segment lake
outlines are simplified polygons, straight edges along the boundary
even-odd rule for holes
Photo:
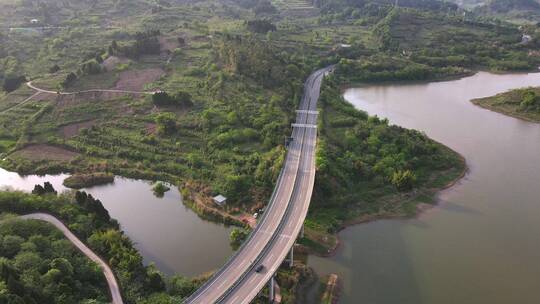
[[[340,303],[393,304],[455,304],[540,303],[540,125],[505,116],[473,105],[470,99],[494,95],[516,87],[540,86],[540,73],[499,75],[481,72],[473,76],[457,80],[433,83],[373,85],[345,90],[344,97],[356,107],[374,115],[389,119],[390,123],[424,132],[433,139],[445,144],[465,157],[469,168],[467,175],[455,186],[442,192],[438,197],[439,205],[414,219],[382,220],[347,228],[339,234],[343,245],[332,258],[310,257],[308,263],[321,274],[337,273],[343,283]]]
[[[84,190],[100,200],[113,218],[119,222],[123,231],[135,242],[135,246],[144,258],[145,265],[154,261],[158,269],[167,274],[179,273],[185,276],[194,276],[220,268],[232,254],[232,250],[229,244],[229,234],[231,230],[223,225],[206,221],[200,218],[192,211],[183,205],[181,195],[177,188],[171,185],[171,190],[165,193],[163,198],[154,197],[151,183],[146,181],[117,177],[114,183],[89,188]],[[35,184],[41,184],[49,180],[57,191],[68,190],[61,184],[68,175],[22,176],[15,173],[0,169],[0,187],[9,187],[20,190],[31,191]]]

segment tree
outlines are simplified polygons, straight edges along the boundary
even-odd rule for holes
[[[49,73],[53,74],[59,71],[60,71],[61,68],[56,64],[54,65],[49,69]]]
[[[17,89],[22,83],[26,81],[26,77],[24,76],[9,76],[4,79],[3,86],[3,90],[7,92],[11,92]]]
[[[160,198],[164,196],[165,192],[169,191],[171,189],[165,185],[165,184],[161,182],[157,182],[152,188],[155,196]]]
[[[160,91],[153,94],[152,96],[152,100],[155,105],[158,106],[177,105],[185,107],[189,107],[193,106],[192,98],[189,93],[182,91],[178,91],[175,95],[171,95],[164,91]]]
[[[175,275],[170,279],[168,289],[169,294],[173,295],[174,296],[186,297],[193,293],[196,289],[197,287],[193,282],[193,281],[187,278],[180,275]]]
[[[157,130],[159,134],[164,135],[170,134],[174,132],[176,129],[176,117],[174,113],[167,112],[163,112],[163,113],[158,114],[155,119],[155,121],[157,125]]]
[[[72,265],[67,259],[63,258],[54,258],[49,265],[51,269],[58,269],[61,273],[62,277],[70,277],[74,274],[74,269]]]
[[[157,106],[162,106],[171,104],[173,102],[173,98],[166,92],[162,91],[158,92],[157,92],[152,95],[152,99],[153,103]]]
[[[531,110],[536,110],[537,108],[540,109],[540,97],[536,95],[536,92],[531,89],[527,89],[522,93],[522,97],[520,105],[521,108],[526,111]]]
[[[46,182],[45,181],[44,186],[45,193],[48,193],[57,194],[57,192],[54,188],[50,182]]]
[[[397,171],[392,175],[391,182],[396,188],[399,191],[408,191],[412,190],[416,182],[416,178],[415,174],[411,171],[410,170],[406,170],[404,171]]]
[[[71,72],[66,76],[66,77],[64,81],[62,82],[62,86],[65,88],[69,87],[72,83],[76,81],[78,77],[77,76],[75,73]]]
[[[183,91],[179,91],[175,94],[174,98],[176,102],[180,105],[185,107],[189,107],[193,106],[192,97],[188,92]]]
[[[246,22],[247,27],[249,31],[257,33],[261,33],[264,34],[271,31],[276,31],[277,29],[275,25],[268,20],[264,19],[260,19],[256,20],[250,20]]]
[[[249,233],[246,229],[234,227],[230,234],[230,243],[233,249],[233,250],[237,250],[246,239],[249,234]]]
[[[46,182],[45,181],[44,186],[39,185],[35,185],[34,189],[32,190],[32,194],[40,195],[49,194],[57,194],[57,192],[54,188],[50,182]]]
[[[75,201],[80,205],[87,210],[96,214],[102,219],[106,221],[110,221],[110,216],[107,209],[105,208],[100,200],[94,198],[91,194],[87,194],[86,192],[82,191],[77,191],[75,194]]]
[[[21,249],[21,245],[24,241],[25,240],[20,237],[15,235],[7,235],[3,238],[2,243],[2,248],[1,246],[2,256],[5,257],[11,258],[14,257]]]
[[[103,68],[100,63],[96,59],[92,59],[82,64],[81,69],[82,73],[87,75],[91,75],[98,74],[102,72],[103,72]],[[101,61],[103,61],[102,58]]]
[[[254,13],[257,15],[267,14],[268,15],[275,14],[279,11],[277,9],[270,1],[266,0],[260,0],[253,8]]]
[[[42,195],[45,194],[45,188],[44,190],[43,186],[39,185],[35,185],[34,189],[32,190],[32,194],[38,195]]]
[[[95,58],[96,62],[101,63],[99,64],[103,63],[104,60],[103,59],[102,55],[98,53],[99,54],[96,54]]]
[[[161,273],[157,270],[153,264],[148,267],[147,271],[148,279],[148,284],[152,291],[157,292],[165,290],[165,282],[163,281],[163,277]]]

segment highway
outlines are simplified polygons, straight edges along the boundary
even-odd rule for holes
[[[300,103],[292,133],[293,140],[290,144],[284,165],[269,203],[263,216],[248,238],[234,256],[199,289],[185,301],[186,304],[197,303],[205,304],[212,303],[248,303],[252,301],[277,270],[293,246],[300,231],[307,213],[313,189],[315,174],[315,152],[317,136],[317,101],[319,97],[321,83],[324,76],[333,67],[329,67],[316,71],[307,78],[304,87],[304,95]],[[265,268],[259,273],[254,270],[261,264]]]
[[[59,220],[55,217],[51,215],[43,213],[35,213],[21,216],[18,218],[29,220],[38,220],[45,221],[53,225],[61,231],[67,239],[85,255],[98,265],[103,271],[105,278],[107,281],[112,300],[112,304],[123,304],[120,288],[113,272],[106,262],[102,259],[89,248],[79,239]]]

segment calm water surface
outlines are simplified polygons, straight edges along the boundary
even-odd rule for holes
[[[342,303],[389,304],[512,304],[540,304],[540,124],[528,123],[474,106],[469,99],[488,96],[514,88],[540,85],[540,74],[495,75],[487,73],[479,73],[471,77],[439,83],[372,86],[347,90],[344,95],[349,102],[371,114],[388,118],[392,124],[423,131],[430,137],[447,145],[465,157],[470,170],[459,184],[441,193],[439,206],[413,220],[383,220],[346,229],[340,235],[344,244],[335,257],[327,259],[310,257],[309,264],[320,273],[338,273],[343,280]]]
[[[145,181],[117,177],[114,184],[92,187],[84,190],[101,200],[113,219],[118,220],[126,234],[135,242],[135,246],[143,256],[146,264],[154,262],[159,269],[168,274],[179,273],[186,276],[195,276],[221,267],[232,253],[229,243],[229,237],[230,229],[221,225],[202,220],[193,212],[182,204],[181,195],[175,186],[162,198],[158,198],[153,195],[151,184]],[[43,176],[32,176],[22,177],[15,173],[0,169],[0,187],[9,187],[20,190],[31,191],[36,184],[49,180],[59,192],[67,189],[61,185],[67,175]]]

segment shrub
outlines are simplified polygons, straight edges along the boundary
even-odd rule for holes
[[[9,92],[11,92],[19,88],[19,87],[22,83],[26,81],[26,77],[24,76],[12,76],[5,78],[2,86],[4,91]]]
[[[171,189],[165,185],[165,184],[161,182],[157,182],[152,188],[154,193],[156,197],[163,197],[165,192],[169,191]]]
[[[230,243],[233,249],[237,250],[245,240],[249,234],[249,233],[246,229],[240,228],[238,228],[234,227],[230,234]]]
[[[163,112],[165,113],[161,113],[156,116],[155,121],[157,125],[157,129],[158,133],[162,135],[169,134],[173,133],[176,129],[176,117],[173,113],[167,112]]]
[[[392,176],[391,181],[392,185],[394,185],[398,191],[408,191],[412,190],[416,182],[416,178],[415,174],[411,171],[410,170],[407,170],[403,171],[396,171]]]
[[[247,27],[249,31],[257,33],[266,33],[272,31],[276,31],[276,28],[277,29],[275,25],[269,21],[265,19],[260,19],[262,20],[251,20],[246,22]]]

